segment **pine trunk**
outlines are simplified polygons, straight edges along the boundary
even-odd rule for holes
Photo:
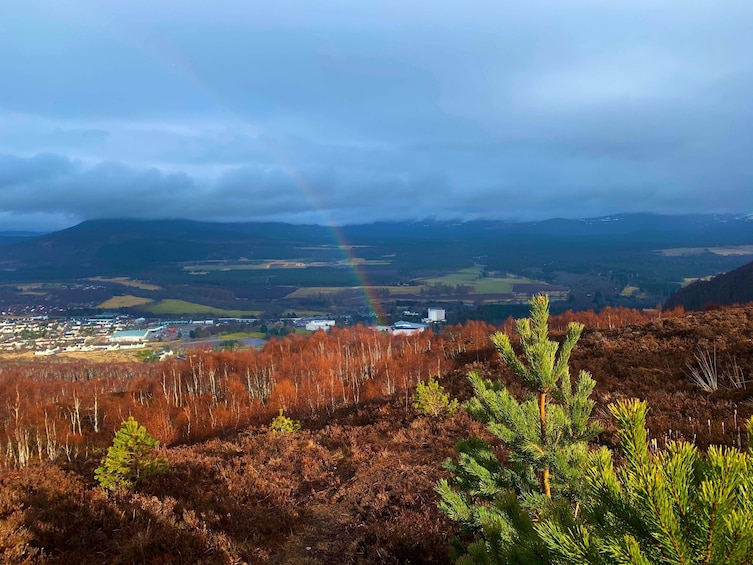
[[[539,392],[539,409],[540,417],[541,435],[540,433],[542,451],[546,451],[547,436],[546,427],[546,421],[547,417],[546,410],[546,392]],[[551,498],[551,492],[549,479],[550,473],[548,465],[542,470],[540,478],[541,488],[546,497]]]

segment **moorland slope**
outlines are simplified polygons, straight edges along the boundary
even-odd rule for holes
[[[163,451],[171,470],[145,480],[135,492],[106,496],[93,483],[93,470],[102,451],[71,457],[63,454],[56,463],[34,463],[22,469],[7,468],[0,478],[0,551],[5,563],[284,563],[289,564],[374,563],[449,563],[449,544],[457,529],[438,510],[434,485],[445,473],[441,463],[453,454],[455,441],[484,431],[461,411],[449,419],[434,420],[415,412],[404,393],[400,392],[317,414],[300,414],[303,431],[273,435],[265,425],[253,425],[190,444],[179,443]],[[711,443],[736,445],[739,440],[737,425],[753,412],[753,382],[736,388],[727,376],[736,371],[748,379],[753,375],[753,304],[619,326],[616,319],[589,324],[573,354],[571,368],[590,370],[597,382],[595,413],[606,429],[598,441],[613,445],[613,427],[606,415],[605,405],[620,398],[639,397],[649,401],[649,431],[661,447],[669,438],[685,438],[704,448]],[[504,380],[516,394],[521,389],[484,341],[453,350],[440,381],[453,396],[466,400],[471,392],[465,375],[472,366],[491,378]],[[721,377],[717,392],[705,392],[690,381],[688,365],[694,366],[698,352],[714,352]],[[166,364],[151,384],[146,377],[139,389],[159,397],[172,374]],[[148,402],[148,395],[130,392],[138,402]],[[98,369],[92,367],[90,386],[97,382]],[[11,395],[13,383],[3,387],[3,395]],[[441,356],[437,342],[431,354]]]

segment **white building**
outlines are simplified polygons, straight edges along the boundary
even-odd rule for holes
[[[120,330],[122,331],[117,331],[109,337],[110,343],[142,343],[148,340],[150,330]]]
[[[446,314],[445,309],[441,308],[428,308],[428,316],[427,318],[429,322],[444,322],[446,319]]]
[[[389,331],[394,335],[413,335],[425,331],[428,327],[428,325],[411,322],[403,321],[399,321],[394,323]]]
[[[315,331],[320,330],[329,331],[330,328],[335,326],[336,323],[335,320],[311,320],[305,324],[305,329],[309,331]]]

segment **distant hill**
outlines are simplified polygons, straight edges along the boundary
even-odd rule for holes
[[[240,224],[199,222],[184,220],[155,220],[149,221],[112,219],[87,221],[70,228],[38,237],[30,238],[0,248],[0,267],[16,269],[23,268],[64,268],[72,265],[84,270],[90,268],[97,272],[122,272],[162,263],[248,258],[261,259],[269,257],[286,258],[296,246],[332,243],[332,237],[326,228],[319,226],[306,226],[277,223],[256,223]]]
[[[17,243],[44,235],[38,232],[18,231],[0,231],[0,246],[9,245]]]
[[[753,262],[707,281],[697,281],[676,292],[667,300],[665,307],[670,309],[681,305],[688,310],[698,310],[708,305],[721,305],[744,304],[753,301]]]
[[[624,287],[629,282],[665,297],[686,277],[725,271],[742,264],[740,257],[702,256],[668,258],[655,251],[665,249],[694,249],[753,244],[753,220],[749,217],[729,215],[678,215],[627,214],[587,219],[556,219],[534,222],[519,222],[480,220],[467,222],[431,220],[377,223],[336,227],[265,222],[239,223],[215,223],[176,219],[154,220],[112,219],[89,220],[68,229],[37,236],[11,235],[15,240],[0,241],[0,272],[5,280],[62,281],[99,275],[134,276],[163,279],[167,271],[175,283],[195,284],[196,278],[182,270],[181,264],[217,261],[295,261],[333,265],[332,270],[351,264],[367,265],[372,284],[387,284],[446,273],[483,263],[490,272],[521,273],[569,286],[572,282],[555,280],[559,273],[598,273]],[[258,273],[253,282],[240,271],[214,272],[201,280],[221,284],[219,279],[239,283],[299,285],[302,277],[315,286],[341,286],[342,273],[329,274],[323,269],[314,274],[286,272],[283,284],[280,272]],[[668,262],[676,265],[669,273]]]

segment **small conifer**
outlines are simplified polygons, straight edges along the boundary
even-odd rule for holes
[[[475,395],[464,406],[471,416],[486,424],[487,430],[508,449],[506,462],[500,461],[494,446],[482,438],[471,438],[457,444],[458,461],[448,460],[445,466],[451,473],[450,479],[439,482],[437,489],[441,497],[440,508],[477,538],[468,548],[460,561],[466,563],[534,562],[544,560],[548,550],[535,532],[534,523],[549,515],[559,515],[564,523],[574,523],[583,484],[581,476],[588,457],[588,444],[601,430],[590,418],[594,403],[589,397],[596,383],[587,372],[582,371],[573,390],[568,365],[570,355],[584,327],[580,324],[570,323],[562,344],[548,339],[549,300],[544,294],[531,298],[531,318],[516,321],[525,360],[519,359],[508,336],[498,331],[490,338],[505,363],[528,390],[528,397],[521,402],[515,399],[501,382],[484,380],[478,371],[468,373]]]
[[[270,427],[273,433],[292,433],[301,429],[301,425],[300,421],[294,420],[284,415],[281,407],[279,413],[272,421]]]
[[[457,399],[451,399],[436,379],[432,378],[425,382],[421,381],[417,385],[414,397],[413,408],[423,415],[435,418],[439,418],[453,415],[457,410],[459,404]]]
[[[145,477],[167,469],[167,461],[163,458],[154,458],[154,452],[158,445],[157,440],[131,416],[127,421],[123,422],[120,429],[116,434],[113,443],[99,467],[95,471],[95,478],[104,490],[114,490],[120,487],[131,488]]]

